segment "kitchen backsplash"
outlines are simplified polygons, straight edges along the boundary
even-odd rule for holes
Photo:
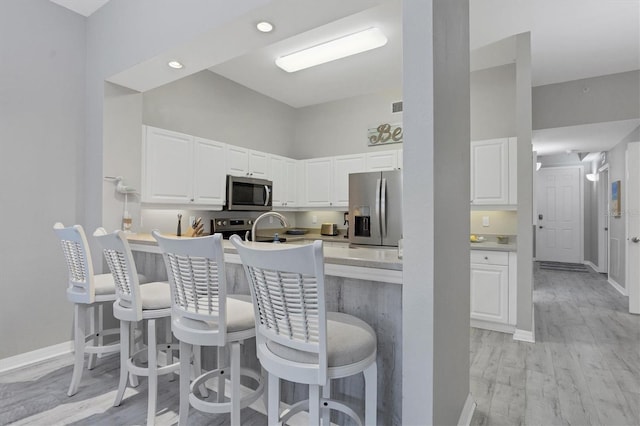
[[[470,231],[472,234],[505,235],[517,235],[517,212],[513,211],[479,211],[473,210],[470,215]],[[486,223],[487,219],[490,226],[483,226],[483,219]]]

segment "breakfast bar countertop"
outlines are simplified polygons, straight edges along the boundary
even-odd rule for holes
[[[402,283],[402,260],[398,256],[397,248],[358,247],[353,249],[346,244],[340,244],[333,246],[324,246],[324,254],[327,274],[331,274],[335,270],[344,270],[338,275],[343,275],[349,266],[354,272],[358,271],[358,276],[364,274],[370,278],[382,272],[381,278],[388,282],[391,276],[398,275],[390,282]],[[151,234],[135,233],[126,235],[133,251],[140,251],[154,253],[160,253],[157,243]],[[223,245],[225,253],[225,260],[235,263],[240,263],[235,247],[227,240],[223,240]],[[250,242],[265,248],[288,247],[295,247],[296,241],[291,240],[292,244],[273,245],[274,243]],[[310,236],[306,235],[302,240],[308,240]]]

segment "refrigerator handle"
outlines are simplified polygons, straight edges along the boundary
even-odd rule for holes
[[[381,225],[381,192],[381,183],[382,179],[378,178],[376,182],[376,190],[375,211],[375,215],[378,227],[379,226],[382,230]]]
[[[381,229],[382,237],[385,238],[387,237],[387,233],[386,206],[386,178],[383,178],[381,184],[380,190],[381,196],[380,204],[381,208]]]

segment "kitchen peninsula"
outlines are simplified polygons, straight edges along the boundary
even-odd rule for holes
[[[344,247],[329,246],[324,248],[327,310],[342,312],[357,316],[369,324],[376,332],[378,343],[378,414],[381,424],[395,425],[401,423],[402,367],[402,260],[398,258],[396,248],[350,248],[345,244],[339,244]],[[132,234],[128,237],[139,272],[154,280],[167,280],[166,270],[159,248],[150,234]],[[237,252],[230,242],[225,239],[224,246],[227,280],[229,293],[249,294],[249,287]],[[362,401],[364,385],[362,376],[354,376],[336,381],[332,391]],[[283,388],[283,395],[287,395],[287,390]]]

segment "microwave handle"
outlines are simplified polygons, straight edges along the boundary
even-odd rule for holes
[[[268,185],[264,185],[265,192],[266,194],[264,206],[268,206],[269,204],[271,193],[271,192]]]

